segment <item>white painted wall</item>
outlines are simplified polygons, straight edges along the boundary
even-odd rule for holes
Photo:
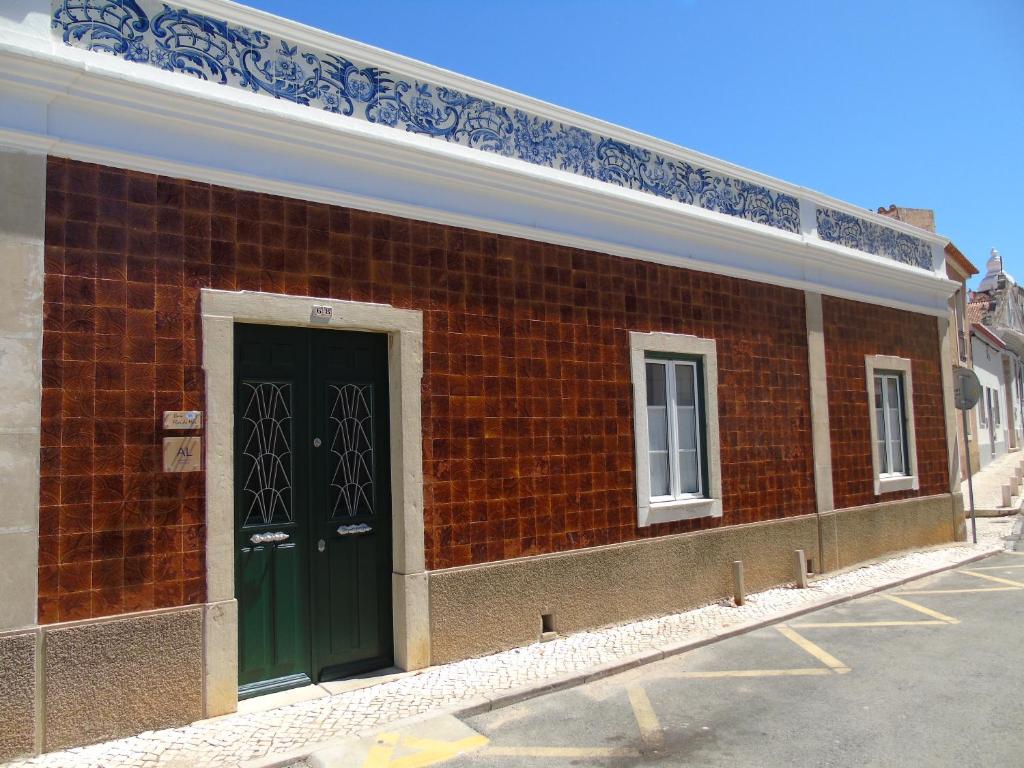
[[[983,393],[992,392],[992,397],[998,398],[1000,414],[1000,423],[996,426],[990,424],[987,409],[988,395],[984,394],[976,409],[978,413],[978,444],[981,467],[985,466],[995,458],[1005,454],[1008,448],[1008,430],[1007,403],[1012,403],[1012,399],[1008,400],[1003,376],[1002,363],[1003,351],[996,348],[972,332],[972,348],[974,369],[983,388]],[[979,413],[983,407],[987,408],[985,414]]]

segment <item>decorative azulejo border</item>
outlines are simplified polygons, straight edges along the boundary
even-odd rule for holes
[[[649,150],[435,84],[420,81],[323,51],[310,50],[258,31],[176,7],[147,0],[53,0],[52,25],[66,44],[278,98],[550,167],[796,233],[800,231],[799,203],[795,197],[657,154]]]
[[[891,259],[898,262],[932,271],[932,253],[930,245],[924,240],[833,209],[818,207],[816,211],[818,234],[821,239],[848,247]]]

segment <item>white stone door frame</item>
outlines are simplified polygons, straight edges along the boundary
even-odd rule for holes
[[[388,351],[393,542],[392,577],[395,665],[408,670],[426,667],[430,660],[428,597],[424,547],[422,456],[421,387],[423,363],[422,312],[387,305],[244,291],[201,290],[202,335],[202,363],[206,378],[205,453],[206,483],[206,563],[207,599],[204,635],[204,685],[207,717],[237,710],[237,608],[234,565],[234,327],[236,322],[386,333],[389,338]],[[330,307],[330,317],[314,313],[314,307]]]

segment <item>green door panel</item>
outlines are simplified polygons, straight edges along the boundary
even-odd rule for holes
[[[236,592],[239,602],[239,674],[241,697],[311,682],[310,663],[308,564],[308,483],[303,478],[308,459],[308,344],[302,334],[280,327],[237,325],[235,329],[235,444]]]
[[[308,678],[309,648],[307,621],[302,611],[302,602],[293,598],[306,590],[306,575],[297,546],[291,542],[274,546],[267,545],[243,548],[240,554],[240,580],[242,588],[239,594],[240,656],[240,685],[246,685],[305,674]]]
[[[391,591],[391,530],[387,358],[386,335],[240,324],[235,326],[235,458],[236,592],[239,603],[239,695],[243,697],[350,674],[392,664]]]
[[[329,558],[329,585],[332,601],[340,609],[332,612],[328,640],[330,652],[336,663],[350,662],[387,655],[388,649],[381,644],[380,624],[378,620],[380,580],[378,569],[377,543],[367,535],[333,541]]]
[[[314,336],[313,434],[323,441],[312,462],[311,513],[311,536],[325,543],[322,553],[317,546],[312,560],[313,598],[313,653],[324,680],[392,664],[393,655],[391,605],[391,510],[389,448],[387,337],[379,334],[325,332]]]

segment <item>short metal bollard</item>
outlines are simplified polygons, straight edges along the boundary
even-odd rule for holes
[[[794,565],[796,573],[796,586],[799,588],[808,588],[806,559],[804,550],[797,549],[794,553]]]
[[[744,569],[742,560],[735,560],[732,565],[734,585],[734,601],[737,606],[742,606],[745,602],[745,594]]]

